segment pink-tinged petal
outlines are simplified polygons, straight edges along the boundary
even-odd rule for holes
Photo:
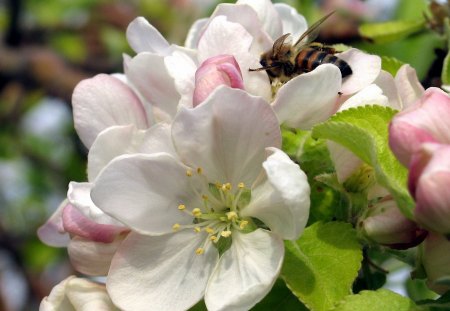
[[[62,219],[62,214],[65,207],[69,204],[68,200],[64,200],[44,225],[40,226],[37,231],[37,235],[42,242],[50,246],[57,247],[63,247],[67,246],[70,240],[70,236],[64,229]]]
[[[138,129],[143,129],[149,126],[146,115],[146,112],[139,99],[130,87],[116,78],[104,74],[100,74],[92,78],[81,81],[75,88],[72,98],[72,102],[75,127],[80,138],[89,149],[97,135],[103,130],[111,126],[134,124]]]
[[[210,21],[210,22],[199,42],[198,49],[198,59],[200,63],[211,57],[224,54],[234,55],[239,64],[239,60],[242,54],[248,53],[253,40],[252,36],[247,31],[241,24],[228,21],[225,16],[219,16]]]
[[[317,123],[322,122],[328,118],[337,111],[336,102],[342,79],[339,69],[335,65],[327,64],[321,65],[311,72],[303,74],[289,81],[279,89],[273,103],[273,107],[278,117],[280,123],[284,123],[290,127],[308,130]]]
[[[241,71],[238,64],[233,56],[224,54],[209,58],[202,63],[195,73],[195,87],[193,95],[193,106],[195,107],[206,99],[218,86],[223,85],[235,88],[244,89]]]
[[[77,208],[82,214],[96,223],[101,224],[117,226],[123,226],[122,223],[106,214],[97,207],[92,201],[91,196],[91,192],[93,185],[93,183],[84,182],[80,183],[74,182],[70,182],[67,197],[71,205]]]
[[[108,128],[99,134],[91,147],[88,157],[88,180],[93,181],[102,169],[112,160],[116,157],[124,154],[143,153],[149,154],[159,152],[166,152],[176,156],[176,154],[171,140],[170,125],[163,123],[159,123],[146,130],[139,130],[132,126],[120,126]]]
[[[265,147],[279,147],[281,143],[281,136],[277,118],[269,104],[259,97],[254,97],[239,89],[233,89],[225,87],[218,87],[204,103],[193,109],[181,109],[174,121],[172,127],[172,135],[175,146],[181,159],[187,164],[194,168],[200,167],[211,182],[229,182],[234,186],[241,182],[247,185],[251,185],[261,170],[261,165],[265,158]]]
[[[204,19],[199,19],[195,21],[189,30],[184,44],[187,48],[196,49],[197,49],[198,43],[202,34],[206,27],[209,21],[209,18],[202,18]]]
[[[98,310],[119,311],[113,304],[106,291],[105,285],[93,282],[86,279],[78,278],[74,276],[70,276],[54,287],[48,297],[45,297],[42,301],[39,308],[40,311],[54,311],[58,310],[71,311],[79,311]]]
[[[195,86],[195,73],[198,66],[197,62],[196,55],[191,55],[186,51],[178,50],[173,52],[170,56],[165,57],[164,62],[168,72],[170,76],[172,76],[174,80],[176,90],[182,96],[178,104],[187,107],[192,108],[193,104],[192,102],[193,94]]]
[[[438,146],[425,144],[424,148],[430,148],[429,152],[432,152],[432,156],[427,165],[423,168],[421,173],[417,180],[415,190],[416,207],[414,211],[414,215],[417,222],[427,229],[444,234],[450,234],[450,191],[448,191],[448,185],[450,185],[450,145],[442,145]],[[411,170],[416,169],[413,166]]]
[[[338,181],[342,183],[350,177],[363,163],[358,157],[346,148],[341,145],[336,143],[332,141],[327,141],[327,144],[331,159],[334,165]]]
[[[197,248],[202,246],[203,242],[207,237],[205,233],[196,233],[192,231],[184,231],[182,232],[155,237],[144,236],[132,233],[123,241],[117,253],[113,259],[107,280],[107,287],[112,299],[116,305],[123,309],[140,311],[149,310],[149,305],[153,311],[179,310],[187,310],[200,300],[203,296],[208,279],[218,259],[218,252],[210,243],[205,249],[204,253],[198,256],[195,252]]]
[[[425,91],[423,87],[417,77],[416,70],[409,65],[410,64],[405,64],[399,69],[396,75],[395,80],[395,86],[397,87],[400,97],[402,101],[402,108],[404,109],[409,107],[421,97]]]
[[[417,184],[422,174],[424,169],[426,168],[434,154],[438,150],[443,146],[437,143],[423,143],[419,150],[418,150],[412,154],[411,159],[409,163],[408,186],[410,192],[413,197],[415,197],[416,190]]]
[[[128,64],[126,68],[126,74],[129,80],[149,103],[161,111],[165,113],[165,120],[170,121],[176,113],[180,95],[176,90],[174,80],[169,74],[165,65],[163,56],[143,52],[134,57]]]
[[[96,242],[110,243],[120,234],[124,232],[128,231],[128,229],[122,226],[108,225],[96,223],[85,216],[76,208],[69,204],[64,208],[62,216],[63,224],[65,231],[73,235],[79,236],[88,240]]]
[[[383,95],[382,90],[376,84],[372,84],[366,87],[365,87],[352,96],[342,104],[338,111],[342,111],[351,108],[367,105],[373,105],[388,106],[389,102],[387,97]]]
[[[72,238],[68,246],[68,253],[72,265],[77,271],[86,275],[95,276],[106,276],[108,273],[112,259],[116,252],[120,244],[126,236],[126,233],[118,236],[112,241],[107,243],[97,242],[77,236]]]
[[[161,55],[167,55],[170,51],[170,46],[166,39],[162,36],[160,32],[153,26],[143,17],[137,17],[129,24],[126,32],[127,40],[130,45],[136,53],[149,52]]]
[[[282,35],[282,22],[280,17],[277,11],[274,6],[270,0],[263,0],[259,1],[249,0],[238,0],[236,4],[241,5],[246,4],[253,8],[262,24],[264,30],[268,33],[270,37],[274,40]]]
[[[273,41],[271,37],[265,32],[256,12],[252,7],[246,4],[230,4],[224,3],[218,5],[212,15],[211,20],[218,16],[225,16],[228,21],[234,23],[242,25],[245,29],[253,38],[252,47],[252,51],[259,54],[272,47]]]
[[[359,50],[352,48],[342,53],[335,55],[339,58],[347,62],[351,68],[353,73],[347,77],[343,80],[342,87],[340,91],[344,94],[352,94],[373,83],[378,76],[381,70],[381,59],[379,56],[367,54]]]
[[[436,233],[430,232],[424,242],[423,247],[422,264],[427,275],[427,284],[431,289],[440,294],[446,293],[449,289],[448,283],[444,282],[450,277],[450,256],[447,255],[450,253],[450,241],[444,236]]]
[[[398,110],[402,110],[402,102],[398,90],[396,86],[395,81],[391,74],[387,72],[382,70],[377,78],[374,82],[374,84],[381,88],[383,95],[387,96],[388,102],[388,106],[394,109]]]
[[[205,295],[205,302],[208,310],[232,310],[237,311],[250,309],[263,298],[271,289],[279,274],[282,264],[284,256],[284,245],[282,239],[274,233],[259,229],[245,235],[239,232],[233,233],[233,241],[230,248],[222,255],[218,264],[214,270],[208,283]]]
[[[282,151],[274,148],[269,148],[268,152],[272,153],[263,164],[264,170],[264,174],[263,181],[257,185],[252,190],[252,197],[250,203],[241,212],[241,216],[249,216],[257,218],[264,222],[273,232],[288,240],[296,240],[303,231],[308,219],[310,204],[310,188],[306,176],[299,166],[295,163]]]
[[[134,230],[148,234],[157,235],[173,232],[172,226],[177,223],[182,225],[191,224],[194,217],[177,209],[179,205],[183,204],[191,210],[201,204],[201,198],[194,193],[193,186],[200,192],[204,190],[199,188],[196,175],[188,177],[186,173],[190,169],[168,154],[164,153],[157,153],[149,155],[140,154],[130,155],[124,155],[111,161],[99,175],[91,192],[91,197],[93,201],[101,210],[122,222]]]
[[[295,41],[306,31],[308,27],[306,19],[296,11],[296,9],[286,4],[282,3],[275,3],[274,6],[280,17],[282,22],[282,34],[290,33]]]

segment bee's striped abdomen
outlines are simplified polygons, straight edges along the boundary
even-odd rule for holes
[[[344,78],[352,74],[352,70],[348,64],[343,60],[326,51],[322,51],[314,48],[306,48],[299,53],[296,58],[297,72],[301,73],[304,72],[309,72],[313,70],[317,67],[322,64],[328,63],[336,65],[340,70],[342,77]]]

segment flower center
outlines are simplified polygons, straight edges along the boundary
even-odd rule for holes
[[[224,251],[230,246],[233,232],[237,230],[240,231],[248,230],[250,219],[240,217],[239,211],[248,204],[250,197],[250,191],[243,182],[238,183],[235,187],[229,182],[222,183],[220,182],[210,183],[204,174],[202,168],[198,168],[195,172],[188,170],[185,175],[189,178],[193,178],[195,174],[199,176],[203,185],[202,189],[206,189],[203,193],[198,191],[196,187],[191,183],[192,189],[199,198],[202,203],[197,206],[187,206],[181,202],[178,206],[179,211],[193,216],[193,223],[190,225],[181,225],[177,223],[172,226],[173,231],[178,231],[182,229],[192,229],[195,233],[207,232],[207,237],[200,247],[195,250],[196,254],[203,254],[204,250],[208,243],[213,243],[218,249],[220,253]]]

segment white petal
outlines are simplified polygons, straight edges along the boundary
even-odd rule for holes
[[[425,91],[418,79],[415,69],[409,65],[405,63],[398,71],[395,78],[395,83],[398,89],[398,91],[402,100],[403,109],[408,108],[422,96]]]
[[[97,135],[103,130],[111,126],[133,124],[138,128],[143,129],[149,126],[146,115],[146,112],[139,99],[129,86],[116,78],[103,74],[99,74],[93,78],[87,79],[80,82],[76,87],[73,94],[72,102],[75,126],[78,134],[86,147],[90,148]]]
[[[265,157],[265,148],[270,146],[279,147],[281,142],[280,131],[277,119],[269,104],[261,98],[251,96],[242,90],[225,87],[219,87],[200,105],[193,109],[181,109],[172,125],[172,133],[175,146],[181,159],[189,165],[195,168],[201,167],[210,182],[229,182],[235,187],[240,181],[250,186],[259,173]]]
[[[112,259],[124,237],[125,236],[119,236],[111,243],[104,243],[88,240],[75,236],[68,245],[68,252],[71,263],[78,272],[88,275],[95,276],[106,276],[108,273]]]
[[[337,99],[342,79],[340,71],[335,65],[329,64],[324,64],[319,66],[314,70],[294,78],[281,87],[278,92],[273,103],[273,107],[278,117],[280,123],[284,123],[288,126],[303,129],[309,129],[316,124],[324,121],[337,111]]]
[[[175,223],[184,224],[192,224],[193,217],[177,209],[180,204],[185,204],[187,208],[191,209],[200,205],[201,198],[196,195],[192,187],[199,188],[196,184],[196,175],[189,177],[185,173],[189,169],[173,157],[166,153],[157,153],[149,155],[139,154],[122,156],[113,160],[99,175],[91,192],[92,201],[102,210],[137,231],[157,235],[172,232],[172,227]]]
[[[218,252],[210,243],[202,255],[196,255],[195,250],[202,245],[203,240],[207,238],[204,233],[195,233],[191,231],[181,231],[176,233],[155,237],[143,236],[132,233],[122,243],[117,254],[113,259],[111,268],[107,280],[107,288],[113,300],[118,306],[128,310],[134,310],[138,311],[150,309],[154,311],[181,310],[187,310],[202,298],[208,278],[218,259]]]
[[[252,189],[252,197],[249,205],[242,210],[241,215],[256,217],[262,221],[274,232],[278,234],[284,239],[294,240],[298,238],[306,225],[309,216],[310,200],[310,188],[305,173],[282,151],[274,148],[270,148],[271,154],[263,164],[266,177],[265,181]]]
[[[270,0],[257,0],[259,1],[251,0],[240,0],[235,4],[246,4],[252,7],[256,12],[262,24],[265,31],[270,35],[272,39],[276,39],[282,35],[282,23],[279,15],[277,11]]]
[[[342,53],[338,54],[337,53],[337,57],[347,62],[351,68],[353,73],[349,76],[344,79],[342,85],[341,91],[344,95],[348,94],[352,94],[373,83],[378,76],[381,70],[381,59],[379,56],[367,54],[357,49],[352,48]]]
[[[377,78],[373,83],[382,89],[383,93],[388,99],[388,106],[394,109],[398,110],[402,110],[402,105],[400,96],[396,86],[395,81],[391,74],[387,72],[382,70]]]
[[[351,108],[367,105],[373,105],[388,106],[389,102],[387,97],[383,95],[382,91],[376,84],[371,84],[358,92],[342,104],[338,111],[342,111]]]
[[[187,48],[196,49],[198,45],[199,40],[206,26],[209,21],[209,18],[202,18],[204,19],[199,19],[195,21],[189,30],[185,41],[185,45]]]
[[[233,239],[231,247],[223,254],[208,283],[205,295],[205,302],[209,311],[224,310],[236,311],[243,310],[248,310],[263,298],[271,289],[280,271],[284,256],[284,245],[282,240],[276,235],[260,229],[250,233],[244,234],[237,232],[233,234]]]
[[[161,55],[167,55],[170,51],[170,46],[166,39],[162,36],[160,32],[153,26],[143,17],[137,17],[130,23],[128,27],[126,32],[127,40],[130,45],[136,53],[145,52],[150,52],[155,53]]]
[[[165,65],[163,56],[156,55],[151,53],[143,52],[134,57],[128,64],[126,68],[126,75],[130,81],[143,96],[148,101],[154,106],[160,110],[166,113],[166,119],[171,120],[176,113],[180,95],[176,90],[174,80],[169,74]]]
[[[307,22],[303,15],[300,15],[295,8],[283,3],[275,3],[274,6],[278,13],[281,19],[282,23],[282,34],[290,33],[296,41],[300,36],[302,34],[308,29]]]
[[[69,203],[67,199],[61,203],[45,224],[38,228],[37,233],[38,236],[41,241],[50,246],[57,247],[63,247],[67,246],[70,240],[69,234],[65,232],[63,225],[62,218],[62,214],[63,210]]]
[[[144,153],[166,152],[175,156],[175,151],[172,143],[169,124],[159,123],[147,130],[138,130],[133,126],[120,126],[108,128],[99,134],[92,146],[88,155],[88,180],[94,181],[99,172],[113,159],[118,156],[123,154]]]
[[[331,141],[327,141],[327,143],[331,159],[334,164],[335,169],[339,183],[342,183],[350,177],[363,163],[359,158],[346,148],[336,143]]]
[[[200,64],[207,59],[214,56],[226,54],[233,55],[238,62],[242,54],[248,53],[253,39],[252,37],[242,25],[228,21],[225,16],[218,16],[211,21],[200,39],[198,47],[198,59]]]
[[[112,225],[123,226],[123,224],[106,214],[97,207],[92,201],[90,196],[93,185],[93,183],[84,182],[80,183],[74,182],[70,182],[67,196],[70,203],[80,211],[84,215],[88,218],[100,224]]]

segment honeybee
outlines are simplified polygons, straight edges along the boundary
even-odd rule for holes
[[[263,67],[254,69],[248,69],[251,71],[260,71],[265,70],[268,74],[271,81],[277,80],[282,83],[286,82],[297,75],[311,71],[322,64],[327,63],[336,65],[339,69],[343,78],[352,74],[352,70],[348,63],[334,55],[336,53],[335,49],[317,42],[313,42],[317,37],[319,33],[319,26],[335,12],[333,11],[319,20],[307,29],[293,45],[286,41],[290,37],[289,33],[285,34],[277,39],[274,43],[272,48],[261,55],[260,63]]]

